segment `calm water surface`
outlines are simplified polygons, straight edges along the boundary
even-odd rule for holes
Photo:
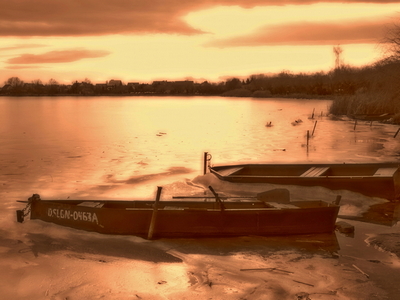
[[[355,130],[352,120],[334,121],[326,116],[331,102],[318,100],[270,99],[260,100],[245,98],[197,97],[78,97],[50,98],[13,98],[1,97],[0,102],[0,182],[11,192],[24,190],[28,193],[37,192],[44,196],[61,197],[73,194],[82,198],[106,194],[107,188],[129,182],[139,194],[145,194],[149,187],[164,183],[180,177],[192,177],[202,173],[202,154],[206,151],[213,155],[212,163],[257,162],[292,162],[315,161],[349,162],[360,161],[400,161],[400,138],[393,138],[398,126],[359,122]],[[122,198],[135,196],[131,188],[111,195]],[[311,137],[307,148],[307,130]],[[270,121],[273,127],[265,126]]]

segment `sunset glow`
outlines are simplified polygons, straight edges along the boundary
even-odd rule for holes
[[[111,2],[94,2],[87,0],[62,2],[45,0],[37,1],[22,0],[17,3],[2,3],[0,31],[1,40],[0,53],[1,83],[14,75],[27,82],[37,79],[47,82],[51,77],[64,84],[87,78],[94,82],[104,82],[113,78],[124,81],[149,82],[153,80],[180,80],[190,78],[196,81],[217,81],[234,76],[243,77],[261,73],[268,74],[282,71],[301,72],[328,71],[334,67],[333,47],[339,45],[343,48],[342,58],[345,64],[360,66],[372,63],[381,57],[381,50],[377,45],[384,36],[386,28],[397,21],[400,8],[400,1],[350,1],[346,2],[332,1],[325,2],[292,0],[284,1],[269,0],[239,1],[156,1],[146,4],[136,0],[119,0]]]

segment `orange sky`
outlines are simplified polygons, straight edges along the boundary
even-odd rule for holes
[[[26,82],[39,78],[45,83],[51,78],[66,84],[88,78],[94,83],[103,82],[112,79],[120,79],[125,83],[133,81],[146,82],[163,79],[176,80],[191,78],[197,81],[209,80],[214,82],[232,76],[248,76],[254,74],[285,71],[301,72],[328,71],[334,67],[333,47],[339,45],[343,48],[342,58],[345,64],[360,66],[372,63],[382,56],[381,49],[377,45],[384,36],[386,28],[397,21],[400,15],[400,0],[329,1],[297,0],[125,0],[104,1],[100,0],[17,0],[9,1],[1,0],[0,19],[0,87],[8,77],[17,76]]]

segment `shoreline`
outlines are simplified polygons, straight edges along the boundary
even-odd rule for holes
[[[10,97],[14,98],[25,97],[84,97],[105,97],[109,96],[114,97],[213,97],[236,98],[243,98],[266,99],[284,98],[291,99],[299,99],[326,100],[330,100],[334,101],[333,97],[329,97],[318,95],[311,95],[306,94],[302,95],[297,94],[295,95],[279,95],[281,94],[267,96],[267,97],[241,96],[228,95],[218,94],[176,94],[154,93],[133,93],[129,94],[125,93],[120,94],[116,93],[112,93],[108,94],[94,94],[90,95],[80,94],[70,94],[38,95],[30,94],[18,95],[14,95],[0,94],[0,97]]]
[[[336,97],[327,97],[323,96],[315,97],[315,95],[280,95],[264,97],[240,96],[222,95],[196,94],[190,95],[186,94],[171,95],[173,94],[139,93],[141,94],[134,93],[136,94],[108,94],[94,95],[72,94],[43,95],[4,95],[0,94],[0,97],[21,98],[63,98],[68,97],[87,98],[118,97],[122,98],[133,97],[131,98],[140,97],[150,97],[148,98],[156,97],[165,98],[169,97],[190,98],[203,97],[207,98],[210,97],[233,98],[245,98],[261,100],[276,99],[284,99],[307,100],[319,100],[323,101],[328,100],[334,102]],[[382,123],[396,125],[400,125],[400,119],[395,112],[384,113],[393,117],[379,120],[358,119],[356,114],[354,117],[350,114],[349,115],[337,114],[330,111],[328,115],[330,115],[339,120],[343,117],[347,117],[356,121],[366,121],[373,122],[371,121]],[[369,115],[367,114],[361,114],[364,115]]]

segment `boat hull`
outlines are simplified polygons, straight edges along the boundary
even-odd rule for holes
[[[361,193],[367,196],[384,198],[393,201],[398,201],[400,198],[400,177],[399,164],[395,163],[387,163],[385,164],[298,164],[294,165],[290,164],[256,164],[220,166],[211,167],[210,172],[217,176],[221,180],[240,183],[267,183],[283,185],[320,186],[335,190],[348,190]]]
[[[254,203],[256,209],[250,208],[248,204],[236,204],[231,208],[221,209],[217,205],[204,202],[172,202],[162,201],[163,205],[160,209],[154,210],[151,205],[155,202],[141,201],[130,201],[128,206],[121,202],[104,202],[101,208],[81,206],[74,201],[52,201],[40,200],[31,202],[31,219],[38,219],[64,226],[107,234],[133,235],[147,238],[152,219],[156,212],[153,237],[157,238],[166,237],[199,237],[261,235],[287,235],[321,233],[329,233],[334,231],[336,220],[340,206],[333,204],[328,204],[322,201],[309,201],[293,202],[289,207],[278,208],[258,207],[260,203]]]

